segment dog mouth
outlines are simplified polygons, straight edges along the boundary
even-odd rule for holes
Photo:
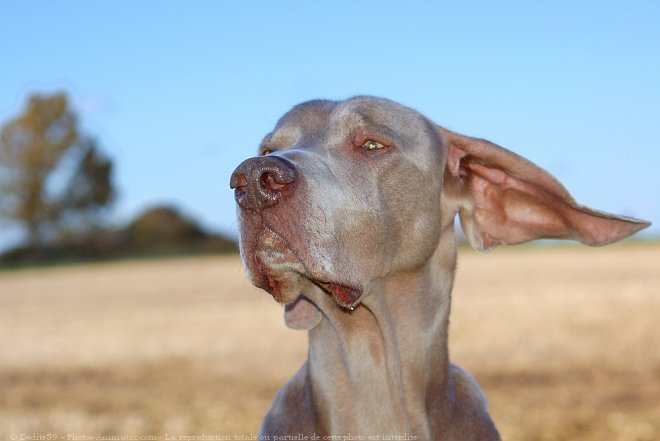
[[[352,311],[357,305],[362,295],[362,290],[351,285],[334,282],[324,282],[304,274],[298,274],[298,276],[307,279],[317,286],[324,292],[332,297],[337,305],[344,309]],[[275,275],[267,271],[261,273],[262,283],[259,284],[261,288],[268,292],[278,303],[290,304],[296,301],[297,295],[293,300],[289,300],[290,296],[286,295],[287,290],[290,284],[286,282],[288,278],[284,275]],[[263,271],[263,263],[261,267]]]
[[[310,276],[304,265],[298,264],[291,265],[290,263],[277,269],[265,264],[258,256],[251,261],[256,265],[252,273],[255,278],[252,283],[266,291],[279,303],[284,305],[284,322],[290,328],[300,330],[309,330],[315,327],[321,322],[323,315],[322,310],[318,303],[319,299],[312,300],[315,296],[308,290],[314,286],[326,294],[331,296],[339,309],[349,313],[355,309],[359,303],[362,294],[361,290],[350,285],[334,282],[326,282]],[[312,294],[311,298],[308,294]]]
[[[325,271],[315,271],[309,268],[285,239],[270,228],[265,228],[256,238],[253,252],[248,253],[247,265],[251,270],[254,284],[268,292],[278,303],[289,304],[293,303],[311,282],[333,298],[336,304],[344,309],[353,310],[358,303],[363,291],[350,283],[336,281],[326,275],[320,275]]]

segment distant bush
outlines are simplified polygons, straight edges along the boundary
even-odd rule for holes
[[[81,232],[72,232],[61,235],[58,240],[46,246],[21,246],[8,251],[0,256],[0,265],[16,266],[67,261],[97,260],[136,256],[159,256],[179,254],[220,253],[232,253],[238,250],[236,242],[221,235],[205,231],[198,223],[182,214],[177,208],[168,206],[159,206],[147,210],[139,215],[124,227],[117,229],[94,228]]]
[[[155,247],[161,248],[184,246],[204,240],[208,236],[198,224],[182,215],[179,211],[171,207],[157,207],[146,211],[128,225],[124,230],[128,237],[129,242],[132,247],[149,249]]]
[[[122,230],[127,247],[135,252],[144,252],[151,253],[166,252],[205,251],[210,252],[237,251],[236,243],[219,235],[206,232],[199,224],[184,215],[174,207],[161,206],[149,209],[140,215]]]

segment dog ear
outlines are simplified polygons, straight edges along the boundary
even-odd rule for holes
[[[522,157],[488,141],[464,136],[440,127],[440,132],[447,149],[443,189],[443,207],[459,213],[461,225],[469,241],[474,248],[482,251],[491,249],[501,244],[517,244],[540,238],[573,239],[591,246],[600,246],[622,239],[648,226],[649,222],[601,212],[579,205],[558,180],[544,170]]]

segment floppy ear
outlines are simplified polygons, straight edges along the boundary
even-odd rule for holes
[[[540,238],[573,239],[591,246],[600,246],[622,239],[650,225],[645,221],[596,211],[578,204],[560,182],[547,172],[520,156],[488,141],[464,136],[440,127],[440,132],[447,149],[447,157],[443,188],[443,206],[459,213],[462,228],[472,246],[482,251],[491,249],[501,244],[517,244]]]

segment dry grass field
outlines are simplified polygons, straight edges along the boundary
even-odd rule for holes
[[[296,370],[306,355],[306,334],[285,328],[280,307],[246,281],[236,257],[199,257],[154,261],[128,261],[0,272],[0,439],[10,439],[11,435],[55,433],[66,439],[67,434],[227,435],[254,434],[277,388]],[[490,397],[492,414],[505,440],[660,440],[660,245],[621,245],[598,249],[582,247],[506,248],[487,255],[462,251],[454,297],[450,344],[453,361],[473,372]]]

